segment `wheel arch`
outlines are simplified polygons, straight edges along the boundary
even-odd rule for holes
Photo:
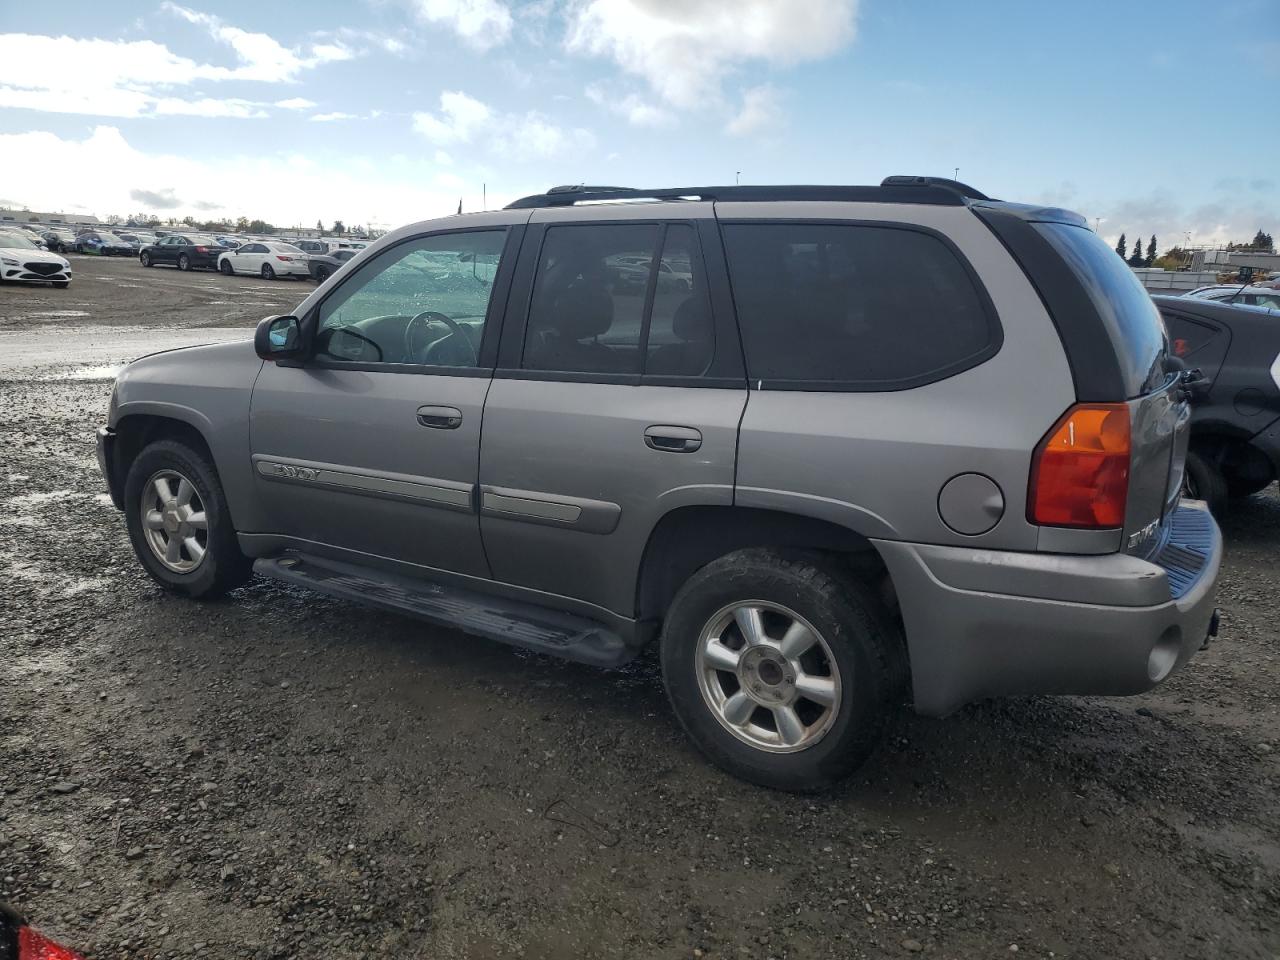
[[[869,580],[896,613],[888,571],[872,540],[851,528],[827,520],[779,510],[734,506],[681,506],[663,515],[651,532],[642,555],[636,590],[636,613],[639,621],[660,621],[681,585],[697,570],[724,555],[746,548],[769,548],[816,551],[830,556],[847,565],[850,573]]]
[[[137,456],[148,445],[159,440],[170,439],[185,443],[202,454],[216,470],[217,466],[206,432],[209,428],[208,420],[195,411],[175,405],[161,404],[132,404],[118,418],[114,426],[116,438],[109,467],[112,473],[108,483],[112,490],[123,490],[125,477]]]

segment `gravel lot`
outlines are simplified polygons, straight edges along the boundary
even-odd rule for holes
[[[311,285],[142,268],[136,261],[77,258],[71,289],[0,286],[0,813],[0,898],[23,906],[36,924],[95,958],[616,957],[937,957],[1274,958],[1280,955],[1280,661],[1277,657],[1280,501],[1268,494],[1239,505],[1226,528],[1222,639],[1158,691],[1136,699],[1032,699],[977,705],[941,722],[905,716],[880,754],[840,793],[809,799],[767,792],[722,776],[694,754],[667,708],[653,660],[611,673],[559,662],[256,580],[221,604],[201,605],[163,595],[139,569],[96,469],[92,431],[105,417],[110,378],[123,360],[164,347],[245,335],[261,315],[291,309]]]

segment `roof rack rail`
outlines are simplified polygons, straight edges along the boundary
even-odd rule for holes
[[[969,185],[952,179],[927,176],[911,175],[894,175],[885,178],[881,183],[881,187],[925,186],[951,190],[956,192],[963,198],[981,201],[988,201],[992,199]]]
[[[581,203],[634,200],[677,201],[685,200],[722,201],[823,201],[913,203],[955,206],[965,204],[967,199],[988,199],[980,193],[953,181],[915,177],[891,177],[879,186],[806,185],[750,186],[711,186],[650,189],[583,185],[553,187],[545,193],[523,197],[507,205],[507,209],[522,209],[570,206]]]

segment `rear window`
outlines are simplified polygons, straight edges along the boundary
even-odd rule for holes
[[[725,223],[723,232],[750,380],[776,388],[881,390],[902,389],[938,380],[979,363],[997,351],[1001,335],[985,293],[951,247],[934,234],[892,226],[799,222]]]
[[[1063,223],[1035,223],[1035,227],[1065,260],[1081,283],[1106,327],[1115,350],[1127,397],[1140,396],[1160,386],[1165,378],[1166,332],[1160,313],[1147,291],[1127,264],[1099,237],[1087,228]]]

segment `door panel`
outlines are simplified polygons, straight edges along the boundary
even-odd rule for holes
[[[488,576],[473,502],[482,413],[488,376],[442,376],[320,368],[289,368],[267,363],[255,385],[251,414],[251,438],[257,494],[274,523],[274,532],[408,562],[478,576]],[[425,405],[448,405],[461,413],[460,423],[449,429],[432,428],[419,422],[418,409]]]
[[[737,432],[747,390],[559,382],[541,380],[495,379],[485,407],[485,428],[480,465],[483,539],[495,579],[587,601],[624,616],[635,616],[636,575],[650,533],[663,514],[687,504],[731,505]],[[702,443],[691,452],[667,452],[647,445],[646,429],[676,424],[699,431]]]

